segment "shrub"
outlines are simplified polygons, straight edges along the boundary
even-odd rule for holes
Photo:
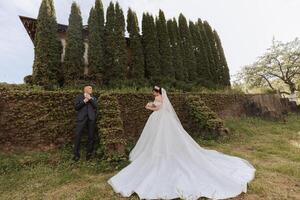
[[[29,76],[25,76],[24,79],[24,83],[30,85],[34,84],[33,83],[32,75],[27,75]]]
[[[186,102],[188,109],[189,113],[191,116],[195,121],[199,130],[202,132],[201,136],[206,139],[215,139],[221,136],[224,136],[228,134],[228,129],[225,128],[222,119],[219,118],[215,112],[211,110],[208,106],[206,106],[205,102],[201,100],[199,96],[192,95],[188,95],[186,98]]]

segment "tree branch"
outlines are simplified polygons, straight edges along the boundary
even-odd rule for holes
[[[272,85],[270,81],[267,79],[265,75],[258,75],[260,76],[264,79],[265,79],[271,89],[275,91],[275,89]]]
[[[283,80],[284,79],[285,79],[284,73],[282,69],[282,65],[278,59],[279,58],[274,57],[270,59],[274,59],[277,63],[281,72]]]

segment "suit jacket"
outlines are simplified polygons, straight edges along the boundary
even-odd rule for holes
[[[98,111],[98,102],[96,97],[94,96],[91,97],[93,98],[86,103],[84,101],[84,94],[81,94],[77,96],[75,100],[75,109],[77,112],[77,120],[82,120],[86,117],[87,117],[91,120],[96,120],[97,115]]]

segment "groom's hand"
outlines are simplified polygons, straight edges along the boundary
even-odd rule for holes
[[[88,100],[92,99],[92,97],[88,94],[86,97]]]
[[[93,98],[90,96],[91,95],[86,93],[85,95],[84,102],[86,103],[90,100]]]
[[[84,103],[86,103],[90,100],[88,98],[84,98],[83,102],[84,100]]]

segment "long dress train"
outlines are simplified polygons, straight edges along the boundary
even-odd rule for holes
[[[139,139],[129,155],[130,164],[124,168],[108,180],[115,192],[119,193],[124,197],[128,197],[135,192],[142,199],[169,199],[178,198],[195,200],[201,197],[205,197],[213,199],[223,199],[237,196],[242,192],[247,192],[247,183],[254,179],[256,169],[246,160],[235,156],[231,156],[217,151],[203,148],[197,143],[193,139],[185,130],[182,126],[170,102],[163,87],[163,104],[161,105],[155,101],[156,105],[162,107],[157,111],[152,112],[147,121],[141,134]]]

